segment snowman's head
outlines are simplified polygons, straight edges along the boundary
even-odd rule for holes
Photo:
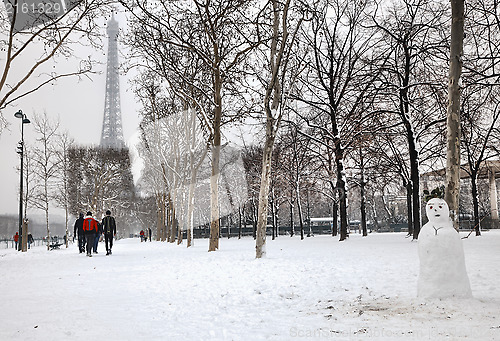
[[[429,222],[436,224],[439,223],[445,223],[449,221],[449,207],[444,199],[437,198],[433,198],[428,201],[426,207],[426,212]]]

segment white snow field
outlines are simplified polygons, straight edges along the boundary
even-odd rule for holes
[[[208,253],[208,240],[196,240],[193,248],[158,242],[141,243],[138,238],[116,241],[112,256],[105,256],[104,243],[99,244],[100,253],[91,258],[79,253],[75,243],[67,249],[48,251],[43,247],[36,247],[23,254],[7,248],[0,251],[0,340],[299,340],[322,339],[345,340],[500,340],[500,231],[485,231],[481,237],[471,236],[463,241],[467,268],[474,299],[425,300],[416,297],[419,263],[416,244],[400,233],[372,234],[364,238],[352,233],[346,242],[338,242],[337,237],[317,236],[303,240],[281,236],[275,241],[267,239],[267,259],[255,260],[254,239],[220,239],[220,251]]]

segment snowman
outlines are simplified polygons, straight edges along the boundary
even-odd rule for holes
[[[447,204],[443,199],[437,198],[430,199],[426,206],[426,212],[429,222],[423,226],[418,236],[418,251],[420,262],[420,270],[418,282],[418,297],[427,298],[437,298],[458,297],[467,298],[472,296],[469,280],[466,270],[462,242],[458,233],[453,227],[449,214],[449,208]]]

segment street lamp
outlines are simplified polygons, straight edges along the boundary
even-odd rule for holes
[[[18,250],[21,251],[23,243],[22,238],[23,215],[22,211],[23,205],[23,171],[24,157],[23,159],[24,151],[24,125],[30,123],[30,121],[22,111],[21,109],[14,114],[14,117],[22,119],[21,132],[21,140],[18,144],[18,148],[17,152],[20,156],[21,163],[20,170],[20,187],[19,210],[19,237]]]

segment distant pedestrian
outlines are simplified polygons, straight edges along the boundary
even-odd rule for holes
[[[27,239],[28,245],[28,249],[30,249],[30,246],[33,242],[34,244],[34,241],[33,237],[31,233],[29,233]]]
[[[141,230],[140,233],[141,242],[143,242],[145,237],[145,235],[144,230]]]
[[[106,255],[111,255],[112,253],[113,239],[116,235],[116,223],[115,218],[111,216],[111,211],[107,210],[106,212],[106,216],[103,218],[102,223],[105,240],[106,251],[107,251]]]
[[[74,229],[74,235],[78,237],[78,242],[79,252],[82,253],[85,251],[85,247],[86,239],[83,229],[84,216],[82,212],[81,214],[80,212],[79,217],[75,222]]]
[[[15,244],[15,248],[17,251],[18,247],[19,235],[17,231],[13,237]]]
[[[152,232],[151,228],[148,228],[149,240],[151,243],[152,239]]]
[[[86,237],[86,254],[88,257],[92,257],[92,251],[93,245],[95,238],[95,236],[98,232],[98,222],[92,217],[92,213],[89,211],[86,216],[83,223],[83,231]]]

